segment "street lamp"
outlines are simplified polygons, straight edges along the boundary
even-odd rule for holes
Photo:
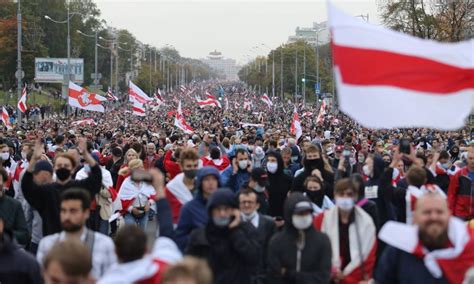
[[[273,54],[272,59],[272,97],[275,97],[275,68],[274,55],[276,54]],[[262,43],[261,45],[267,48],[271,51],[273,50],[268,46],[266,44]]]
[[[112,88],[113,80],[113,60],[112,47],[105,47],[99,44],[95,45],[100,48],[110,50],[110,88]]]
[[[99,83],[98,72],[98,31],[96,30],[94,35],[89,35],[79,30],[77,30],[77,33],[83,36],[93,38],[95,39],[95,50],[94,69],[94,86],[96,89]]]
[[[130,49],[125,49],[120,47],[120,45],[117,45],[117,48],[123,51],[130,52],[130,80],[132,80],[133,76],[133,49],[131,46]]]

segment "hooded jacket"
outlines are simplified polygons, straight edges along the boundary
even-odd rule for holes
[[[204,197],[202,190],[202,180],[207,176],[211,175],[215,176],[218,181],[218,187],[221,187],[219,171],[213,167],[204,167],[198,171],[195,182],[196,193],[192,200],[182,206],[176,230],[176,241],[180,249],[184,251],[188,243],[190,233],[197,228],[203,227],[208,222],[208,214],[206,208],[207,201]]]
[[[290,191],[292,183],[292,178],[284,173],[284,163],[282,158],[280,154],[276,152],[269,152],[266,157],[274,157],[277,159],[278,167],[277,171],[273,174],[268,171],[268,177],[269,185],[267,188],[268,193],[269,211],[270,216],[283,216],[283,212],[284,202],[286,198],[288,191]]]
[[[283,230],[277,233],[270,242],[268,250],[268,274],[267,279],[268,283],[284,284],[300,284],[329,283],[330,278],[332,253],[329,238],[325,234],[315,230],[313,226],[309,226],[303,233],[304,237],[304,246],[301,252],[301,267],[300,271],[296,272],[298,250],[297,243],[300,238],[299,231],[292,225],[292,217],[297,203],[304,201],[311,202],[308,198],[301,193],[294,193],[285,201],[284,212],[285,226]]]
[[[206,259],[213,273],[214,279],[214,283],[218,284],[222,283],[227,284],[254,283],[252,278],[258,266],[261,248],[257,240],[257,233],[255,228],[248,222],[241,222],[236,228],[220,227],[216,226],[210,217],[205,227],[192,231],[187,252],[188,254]],[[219,189],[211,195],[207,207],[209,217],[213,208],[220,205],[225,205],[236,208],[236,200],[233,192],[229,189]]]

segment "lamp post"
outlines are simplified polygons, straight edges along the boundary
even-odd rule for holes
[[[275,97],[275,68],[274,55],[275,55],[273,52],[272,57],[272,97]],[[273,50],[268,46],[266,44],[262,43],[261,45],[267,48],[271,51]]]
[[[21,7],[20,0],[18,0],[17,13],[17,69],[16,73],[17,81],[17,90],[18,102],[21,98],[22,92],[22,78],[23,80],[22,61],[21,55],[22,47],[22,22]],[[22,115],[21,111],[17,108],[17,122],[20,127],[23,119],[21,117]]]
[[[98,31],[96,30],[94,35],[90,35],[86,34],[79,30],[77,30],[77,33],[83,36],[93,38],[95,39],[95,49],[94,68],[94,86],[96,89],[99,83],[98,70]]]
[[[118,43],[117,48],[119,49],[126,52],[130,52],[130,80],[134,79],[133,78],[133,49],[131,46],[130,49],[125,49],[121,47],[120,46]]]

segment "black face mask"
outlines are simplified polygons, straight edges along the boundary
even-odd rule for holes
[[[325,190],[321,189],[317,191],[306,191],[306,194],[309,199],[314,203],[320,207],[322,206],[322,204],[324,197],[324,191]]]
[[[58,180],[63,181],[67,180],[71,175],[71,171],[65,168],[61,168],[57,170],[56,171],[56,175],[58,179]]]
[[[311,160],[305,159],[304,164],[304,168],[307,170],[311,171],[315,169],[322,171],[324,167],[324,163],[322,159],[313,159]]]
[[[384,167],[386,168],[390,166],[391,162],[389,161],[384,161]]]
[[[183,172],[186,178],[190,179],[194,179],[195,178],[197,174],[197,170],[193,169],[194,170],[184,170]]]

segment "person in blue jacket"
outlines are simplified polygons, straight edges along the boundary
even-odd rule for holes
[[[232,165],[223,171],[221,177],[223,186],[229,188],[235,193],[237,193],[243,184],[249,180],[252,169],[252,164],[249,158],[248,152],[245,150],[240,148],[236,150],[236,154],[232,161]]]
[[[208,221],[208,213],[206,208],[207,200],[214,191],[221,186],[219,172],[215,167],[206,166],[198,171],[195,183],[196,192],[194,198],[188,202],[181,208],[180,215],[175,233],[175,239],[180,249],[184,251],[188,243],[190,234],[194,229],[203,227]]]

